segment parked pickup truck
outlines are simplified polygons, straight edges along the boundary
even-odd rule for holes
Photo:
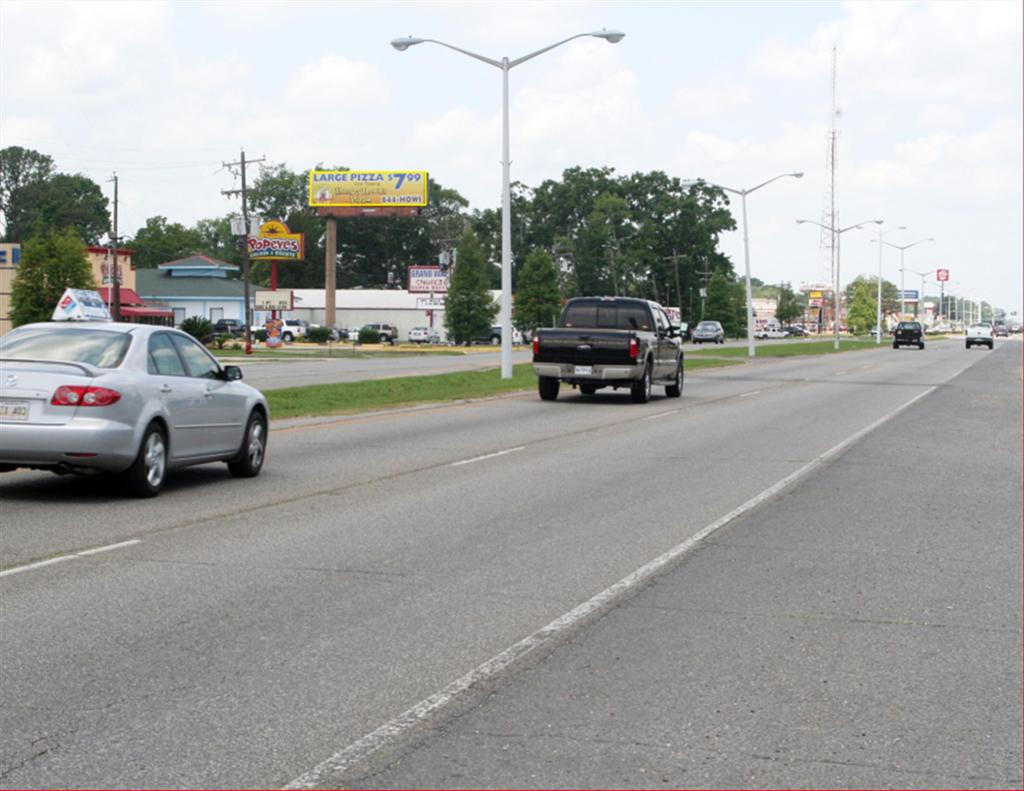
[[[591,395],[601,388],[629,388],[633,402],[645,403],[650,399],[653,384],[664,386],[667,397],[681,397],[683,384],[683,357],[678,328],[673,326],[663,308],[657,303],[641,299],[614,297],[581,297],[570,300],[563,310],[557,327],[537,330],[533,336],[533,368],[538,377],[539,396],[544,400],[556,400],[561,382],[580,388],[582,394]]]

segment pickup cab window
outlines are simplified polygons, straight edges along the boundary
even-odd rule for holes
[[[563,315],[561,323],[563,327],[572,328],[631,330],[651,331],[651,315],[640,305],[624,305],[593,303],[570,304]]]

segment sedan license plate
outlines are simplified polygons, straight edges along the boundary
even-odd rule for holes
[[[29,413],[29,402],[6,399],[0,399],[0,420],[7,421],[27,421]]]
[[[574,366],[574,375],[582,375],[589,376],[593,374],[592,366]]]

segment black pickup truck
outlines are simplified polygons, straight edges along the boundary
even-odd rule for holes
[[[556,328],[538,330],[533,337],[533,368],[538,377],[539,396],[545,400],[556,400],[561,382],[577,387],[584,395],[591,395],[601,388],[629,388],[633,402],[646,403],[650,398],[653,384],[663,385],[668,397],[681,397],[683,384],[683,358],[678,328],[673,326],[661,305],[648,300],[618,297],[581,297],[570,300],[564,308]]]

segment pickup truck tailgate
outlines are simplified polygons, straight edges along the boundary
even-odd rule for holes
[[[551,363],[581,365],[628,365],[636,362],[630,355],[630,347],[634,334],[630,331],[614,330],[545,329],[538,332],[538,341],[533,360],[538,363]]]

